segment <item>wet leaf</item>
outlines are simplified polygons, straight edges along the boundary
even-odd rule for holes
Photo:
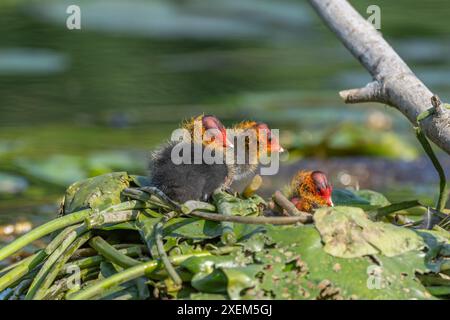
[[[334,189],[332,195],[333,202],[335,206],[366,206],[370,205],[370,201],[364,198],[359,196],[352,191],[351,190],[343,189]]]
[[[255,195],[247,199],[242,199],[229,194],[229,193],[219,191],[213,194],[213,200],[216,205],[220,210],[218,211],[226,212],[231,215],[240,215],[244,216],[249,215],[255,215],[261,213],[262,207],[266,204],[264,200],[259,196]]]
[[[227,279],[227,292],[230,298],[234,300],[240,299],[240,294],[244,289],[256,286],[257,282],[256,275],[262,268],[262,266],[256,265],[250,265],[245,267],[229,268],[221,268]]]
[[[101,226],[101,227],[97,229],[101,230],[109,231],[116,230],[138,230],[138,228],[136,225],[135,221],[127,221],[129,222],[126,222],[110,225]]]
[[[354,191],[354,194],[368,201],[369,201],[370,205],[383,207],[384,206],[390,205],[390,203],[384,195],[378,192],[371,190],[363,189],[365,190],[360,190]]]
[[[39,160],[20,159],[16,160],[17,166],[27,174],[38,178],[50,183],[56,184],[61,186],[65,186],[79,180],[85,179],[87,176],[83,163],[83,159],[79,157],[64,155],[54,155],[46,159],[38,161]]]
[[[328,253],[338,257],[351,258],[374,254],[382,254],[388,256],[393,256],[413,250],[421,250],[424,246],[424,240],[415,232],[405,228],[395,226],[391,224],[382,222],[373,222],[369,220],[365,212],[358,208],[346,207],[336,207],[334,208],[322,208],[316,211],[314,218],[316,226],[320,233],[325,244],[324,250]]]
[[[221,228],[220,223],[212,221],[207,221],[202,219],[194,218],[174,218],[169,221],[166,225],[164,229],[164,234],[169,235],[173,237],[178,237],[190,239],[212,239],[221,235]]]
[[[18,194],[24,191],[28,188],[29,184],[27,180],[23,177],[3,172],[0,172],[0,195],[5,194]]]
[[[138,187],[149,186],[151,183],[150,179],[146,176],[130,175],[130,177],[135,185]]]
[[[201,273],[210,273],[215,268],[229,268],[241,266],[234,255],[225,255],[223,256],[212,256],[196,257],[192,257],[183,262],[181,266],[185,268],[194,274]]]
[[[118,204],[125,200],[121,198],[121,193],[124,188],[128,187],[131,179],[125,172],[117,172],[115,173],[110,173],[80,181],[73,184],[67,189],[64,199],[64,204],[63,208],[64,214],[66,214],[88,208],[102,210],[112,205]]]
[[[215,269],[209,273],[201,272],[194,275],[191,281],[191,285],[196,289],[202,292],[211,293],[227,293],[227,284],[228,280],[224,272],[220,269]]]
[[[307,282],[301,287],[311,293],[311,298],[315,298],[313,293],[318,292],[317,298],[372,299],[428,299],[433,298],[413,275],[412,269],[424,270],[423,251],[413,251],[393,257],[379,256],[370,257],[344,258],[335,257],[325,252],[319,232],[312,226],[290,227],[283,227],[273,226],[267,228],[267,236],[271,238],[278,248],[291,251],[298,255],[307,268],[308,272],[306,276]],[[401,275],[406,271],[408,275]],[[335,295],[329,296],[330,292]],[[381,270],[381,274],[376,273]]]
[[[156,218],[148,216],[144,214],[139,214],[136,221],[136,226],[137,226],[142,240],[147,246],[152,256],[158,256],[156,246],[155,239],[153,231],[155,226],[162,218]]]

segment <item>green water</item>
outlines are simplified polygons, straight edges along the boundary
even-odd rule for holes
[[[53,209],[41,205],[54,204],[71,181],[113,170],[128,170],[138,173],[145,173],[145,163],[151,148],[166,140],[181,119],[203,112],[217,114],[226,125],[245,119],[266,120],[272,127],[280,129],[285,145],[292,143],[291,162],[298,156],[317,155],[313,147],[323,132],[341,123],[349,123],[356,127],[366,124],[371,115],[385,114],[384,127],[375,129],[372,140],[377,142],[377,130],[394,135],[398,140],[386,142],[393,147],[381,155],[402,159],[414,159],[419,153],[409,123],[390,108],[376,105],[345,106],[337,94],[338,90],[365,84],[370,79],[367,73],[324,26],[305,1],[218,1],[214,4],[200,1],[78,1],[82,11],[82,30],[67,30],[65,9],[72,1],[3,1],[0,5],[0,172],[14,176],[3,176],[4,180],[25,179],[26,187],[19,193],[0,193],[0,213],[7,218],[29,212],[53,214]],[[450,27],[448,22],[450,7],[447,0],[420,1],[404,0],[371,1],[351,1],[364,15],[368,4],[378,4],[381,9],[382,32],[423,80],[444,99],[450,98]],[[378,155],[368,149],[363,150],[350,146],[337,156]],[[335,155],[327,151],[322,156]]]

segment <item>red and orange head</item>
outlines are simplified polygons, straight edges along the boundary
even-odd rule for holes
[[[315,207],[326,206],[333,206],[332,195],[333,186],[329,183],[325,173],[318,171],[299,171],[293,178],[291,182],[291,188],[292,194],[290,199],[296,206],[299,210],[308,211]]]
[[[333,206],[332,197],[332,186],[328,181],[326,176],[323,172],[319,171],[314,171],[311,173],[311,177],[313,181],[316,188],[316,193],[325,201],[328,206]]]
[[[204,145],[209,145],[227,147],[233,147],[233,145],[227,138],[227,134],[225,126],[221,122],[216,116],[212,115],[201,115],[194,117],[182,124],[184,129],[188,130],[190,136],[196,143],[200,142]]]
[[[282,153],[284,150],[280,144],[278,139],[272,132],[272,131],[267,124],[262,122],[249,121],[245,121],[238,124],[234,127],[234,130],[243,130],[244,132],[250,130],[254,130],[255,135],[258,149],[258,153],[261,145],[265,148],[268,154],[273,152],[277,152]]]

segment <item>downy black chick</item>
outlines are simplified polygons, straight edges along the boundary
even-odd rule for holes
[[[182,124],[185,133],[183,142],[171,141],[155,152],[150,165],[150,175],[151,183],[173,200],[179,203],[183,203],[189,200],[200,200],[207,201],[216,189],[228,185],[233,176],[233,167],[226,164],[225,150],[233,145],[227,140],[226,129],[217,117],[210,115],[199,115]],[[213,156],[222,157],[223,161],[214,163],[204,157],[204,153]]]

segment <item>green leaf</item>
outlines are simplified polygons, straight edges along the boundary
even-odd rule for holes
[[[85,179],[87,176],[82,157],[63,155],[53,155],[44,160],[33,160],[20,158],[15,161],[16,165],[27,174],[38,178],[50,183],[62,186],[65,186],[78,180]]]
[[[250,215],[256,215],[262,212],[263,207],[266,203],[262,198],[256,195],[251,197],[247,199],[242,199],[221,191],[218,191],[213,193],[213,200],[220,213],[221,212],[225,212],[230,215],[239,215],[243,216]]]
[[[150,179],[146,176],[130,175],[130,177],[135,185],[138,187],[140,187],[149,186],[151,183]]]
[[[101,230],[109,231],[118,230],[138,230],[138,228],[135,221],[129,221],[127,222],[126,222],[110,225],[101,226],[101,227],[97,229]]]
[[[191,281],[191,285],[196,289],[202,292],[211,293],[227,293],[227,284],[228,280],[224,272],[220,269],[215,269],[209,273],[201,272],[194,275]]]
[[[236,267],[240,266],[239,262],[237,261],[236,256],[232,255],[216,256],[211,255],[211,256],[196,257],[192,257],[184,261],[181,266],[185,268],[194,274],[201,273],[208,273],[212,272],[214,268],[227,268]]]
[[[155,226],[162,218],[156,218],[148,216],[144,214],[139,214],[136,221],[136,226],[138,227],[139,233],[143,242],[147,245],[149,251],[153,257],[158,255],[156,246],[155,239],[153,232]]]
[[[335,206],[366,206],[370,205],[370,201],[364,198],[359,196],[352,191],[351,190],[343,189],[334,189],[332,195],[333,202]]]
[[[193,218],[172,218],[165,226],[164,231],[164,235],[189,239],[212,239],[221,236],[221,228],[220,223],[212,221],[208,221],[203,219]]]
[[[428,299],[433,298],[417,280],[411,270],[415,269],[422,270],[424,265],[423,252],[413,251],[393,257],[379,256],[372,257],[343,258],[335,257],[325,252],[319,232],[312,226],[289,227],[269,226],[266,234],[276,244],[276,248],[292,252],[300,257],[303,265],[307,272],[303,286],[296,284],[299,291],[298,296],[291,296],[299,299],[304,297],[305,291],[312,298],[376,299]],[[372,275],[374,269],[382,271],[379,277]],[[330,292],[335,294],[330,297]],[[404,276],[404,272],[409,273]]]
[[[365,212],[359,208],[347,207],[336,207],[332,208],[321,208],[316,211],[314,217],[316,227],[319,231],[325,244],[324,250],[328,253],[338,257],[349,258],[359,257],[372,254],[382,254],[388,256],[393,256],[413,250],[421,250],[424,246],[424,241],[417,233],[409,229],[398,227],[388,223],[380,222],[373,222],[369,220]]]
[[[364,190],[360,190],[354,191],[354,194],[366,200],[373,206],[377,206],[381,207],[385,206],[390,205],[390,203],[386,197],[382,194],[373,190],[363,189]]]
[[[221,268],[227,279],[227,292],[230,298],[234,300],[240,299],[240,293],[245,289],[256,286],[257,283],[256,274],[262,270],[262,266],[258,265],[248,265],[250,266],[231,268]]]
[[[63,212],[66,214],[88,208],[100,210],[106,209],[107,207],[121,203],[124,199],[121,198],[121,193],[124,188],[129,187],[130,179],[126,172],[118,172],[114,173],[110,173],[80,181],[73,184],[67,189],[63,202]]]

